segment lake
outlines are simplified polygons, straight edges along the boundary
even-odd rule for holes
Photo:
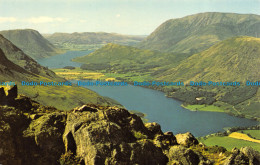
[[[147,114],[146,118],[151,122],[156,122],[160,124],[163,131],[171,131],[175,134],[180,133],[190,132],[197,137],[199,136],[203,136],[220,131],[223,131],[223,128],[227,127],[244,126],[251,126],[259,124],[259,122],[252,120],[231,116],[227,114],[223,113],[214,112],[196,111],[190,111],[182,107],[181,106],[182,102],[164,96],[166,95],[162,92],[150,89],[129,85],[127,86],[107,86],[103,87],[97,86],[89,86],[88,88],[100,94],[100,95],[109,97],[118,101],[129,110],[136,110],[141,112]],[[47,66],[50,68],[60,68],[68,65],[77,67],[81,64],[69,61],[73,58],[84,55],[88,52],[75,52],[71,51],[62,55],[55,56],[37,61],[42,65]],[[76,80],[72,81],[76,83]],[[53,65],[56,63],[57,65]]]
[[[70,66],[79,67],[81,66],[81,64],[76,62],[71,61],[71,59],[82,56],[86,55],[92,52],[93,52],[93,50],[90,50],[86,51],[69,51],[65,53],[60,55],[52,56],[50,57],[37,60],[37,62],[41,64],[43,66],[47,66],[47,67],[52,69],[57,68],[62,68],[66,66]]]

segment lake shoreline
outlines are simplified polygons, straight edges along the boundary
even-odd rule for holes
[[[191,105],[189,104],[187,105],[186,106],[184,101],[178,99],[178,98],[167,95],[167,91],[166,93],[163,89],[165,88],[158,88],[151,86],[138,86],[140,87],[154,90],[162,92],[165,94],[165,97],[182,102],[182,107],[188,110],[193,111],[200,111],[217,112],[224,113],[229,115],[237,117],[244,118],[256,121],[260,121],[260,117],[256,119],[249,116],[236,114],[229,111],[228,112],[223,109],[223,108],[212,105],[204,105],[197,104]],[[76,78],[71,78],[74,80],[85,80],[96,81],[100,80],[105,81],[110,77],[106,75],[108,73],[96,72],[98,71],[83,70],[77,67],[73,70],[68,70],[72,72],[73,72],[76,70],[76,72],[83,73],[91,72],[89,73],[103,74],[101,75],[103,76],[98,79],[90,79],[92,78],[86,79],[80,79],[80,77]],[[129,84],[134,86],[134,81],[118,80],[119,81],[123,81],[128,83]],[[52,69],[55,73],[60,70],[67,70],[62,68],[58,68],[56,69]],[[59,72],[58,72],[59,74],[61,73]],[[211,109],[206,109],[209,108]],[[114,76],[113,78],[115,78]]]

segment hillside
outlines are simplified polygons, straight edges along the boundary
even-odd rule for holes
[[[46,107],[25,96],[19,96],[11,102],[0,105],[0,143],[1,149],[0,162],[4,164],[15,164],[19,165],[26,164],[35,164],[39,165],[52,164],[70,165],[75,164],[95,165],[108,164],[112,165],[121,164],[163,165],[170,164],[188,164],[193,165],[202,164],[206,165],[221,164],[231,165],[236,164],[259,164],[260,160],[259,153],[248,147],[243,147],[240,149],[233,149],[230,153],[223,147],[218,146],[208,147],[199,143],[197,139],[190,133],[180,134],[175,135],[171,132],[163,132],[158,123],[143,123],[140,117],[122,108],[114,107],[92,105],[88,104],[81,107],[77,107],[67,112],[63,112],[52,107]]]
[[[26,54],[30,56],[31,58],[36,59],[52,56],[62,52],[62,51],[57,48],[47,40],[37,31],[29,29],[20,29],[18,30],[14,30],[0,31],[0,35],[1,34],[19,48]]]
[[[181,55],[180,54],[164,53],[158,52],[158,51],[144,50],[129,46],[124,46],[110,43],[90,54],[85,56],[73,59],[73,61],[84,63],[80,68],[88,70],[102,71],[107,73],[122,74],[129,74],[129,73],[138,77],[146,75],[151,78],[150,74],[152,73],[164,71],[168,68],[172,67],[176,67],[178,63],[187,57],[186,53]]]
[[[0,47],[0,78],[1,82],[10,81],[10,79],[15,80],[17,80],[23,77],[29,76],[33,76],[32,74],[15,64],[8,60],[3,52]]]
[[[161,25],[143,41],[138,45],[139,48],[157,50],[165,52],[178,52],[189,53],[193,54],[204,50],[208,48],[214,44],[220,41],[236,36],[247,36],[260,37],[260,16],[251,14],[220,13],[212,12],[207,13],[203,13],[187,16],[182,18],[172,19],[167,21]]]
[[[161,80],[171,80],[192,81],[196,80],[197,81],[239,81],[244,82],[248,80],[255,81],[260,79],[259,71],[260,73],[260,39],[252,37],[235,37],[230,39],[225,40],[219,43],[200,53],[194,55],[188,58],[178,65],[178,67],[169,70],[161,74],[159,78]]]
[[[224,82],[240,82],[240,85],[233,86],[233,85],[227,87],[220,85],[203,86],[203,85],[188,86],[184,89],[172,89],[168,90],[168,95],[183,101],[187,104],[202,104],[213,105],[218,108],[219,107],[226,112],[240,116],[252,118],[259,120],[260,118],[259,107],[260,93],[258,85],[246,86],[246,80],[255,83],[259,81],[260,75],[259,76],[260,68],[260,39],[252,37],[235,37],[223,41],[200,53],[194,55],[184,60],[175,68],[170,69],[158,75],[157,80],[170,81],[174,80],[177,81],[183,81],[188,85],[190,85],[190,81],[201,82],[201,81],[206,82],[210,81],[219,83]],[[198,97],[202,100],[197,100]]]
[[[96,32],[86,32],[80,33],[74,32],[76,33],[55,33],[51,35],[44,35],[46,39],[58,47],[64,49],[74,50],[89,49],[94,49],[99,48],[103,46],[108,43],[114,43],[124,45],[134,45],[138,43],[143,40],[145,36],[123,35],[114,33]]]
[[[63,82],[67,81],[57,76],[55,73],[41,66],[29,57],[23,53],[20,49],[16,47],[10,42],[2,37],[0,40],[0,82],[8,82],[13,81],[19,88],[19,94],[24,94],[28,96],[45,105],[54,106],[60,109],[68,110],[76,106],[80,106],[84,103],[93,103],[103,105],[118,105],[114,100],[103,97],[92,91],[85,88],[68,85],[56,86],[51,85],[45,86],[34,86],[22,85],[22,80],[29,83],[34,82],[40,83],[39,82]],[[6,57],[5,52],[9,55],[13,55],[19,57],[17,61],[27,64],[23,68],[15,64]],[[5,51],[1,50],[4,44]],[[41,71],[38,75],[38,71]],[[53,74],[51,76],[47,74]]]
[[[34,60],[23,52],[22,50],[15,46],[15,45],[0,34],[0,47],[8,59],[17,65],[18,65],[24,69],[37,75],[38,75],[55,80],[59,81],[64,80],[59,77],[53,72],[48,69],[49,68],[44,67],[39,64]]]

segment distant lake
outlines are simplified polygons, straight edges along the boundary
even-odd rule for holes
[[[90,89],[100,94],[100,95],[109,97],[118,101],[129,110],[136,110],[141,112],[147,114],[146,118],[151,122],[156,122],[160,124],[163,131],[171,131],[175,134],[180,133],[190,132],[196,136],[203,136],[220,131],[225,131],[222,129],[226,127],[245,126],[251,126],[259,124],[259,122],[252,120],[231,116],[227,114],[223,113],[214,112],[196,111],[190,111],[180,106],[182,103],[171,98],[167,98],[163,92],[145,88],[129,85],[128,86],[118,87],[111,86],[105,87],[99,87],[93,86],[87,87]],[[60,68],[68,65],[77,67],[81,64],[73,62],[72,64],[69,60],[79,56],[86,55],[87,52],[82,52],[71,52],[68,54],[61,55],[61,59],[56,56],[49,58],[44,59],[37,61],[42,65],[47,66],[50,68]],[[77,82],[75,80],[71,82]]]
[[[66,66],[70,66],[79,67],[82,65],[79,63],[70,61],[74,58],[79,57],[80,57],[88,54],[92,52],[93,52],[93,50],[90,50],[86,51],[69,51],[63,54],[58,55],[45,58],[37,60],[37,62],[41,64],[43,66],[47,66],[52,69],[57,68],[62,68]]]

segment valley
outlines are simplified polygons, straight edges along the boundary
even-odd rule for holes
[[[127,35],[111,32],[58,32],[42,34],[36,30],[30,29],[20,29],[0,31],[0,85],[0,125],[0,161],[21,165],[21,163],[36,162],[40,164],[86,164],[128,164],[151,164],[155,162],[159,164],[225,164],[230,165],[256,161],[260,162],[259,155],[260,89],[260,38],[260,16],[255,14],[245,14],[210,12],[205,12],[167,20],[160,25],[149,35]],[[43,21],[72,21],[67,19],[42,17]],[[115,18],[119,20],[121,15],[117,13]],[[23,144],[31,144],[28,150]],[[8,81],[14,84],[6,85]],[[38,82],[46,83],[40,86]],[[24,151],[26,156],[20,156]]]
[[[244,125],[251,126],[259,123],[256,121],[234,117],[223,113],[209,112],[213,106],[207,107],[205,112],[194,111],[190,111],[181,107],[182,102],[177,101],[171,98],[167,98],[163,92],[137,86],[134,86],[130,84],[126,86],[95,86],[90,85],[85,87],[94,91],[103,96],[105,96],[116,100],[129,110],[136,110],[147,115],[144,117],[150,122],[156,122],[160,123],[164,131],[171,130],[175,133],[185,132],[189,130],[191,132],[196,136],[203,136],[220,131],[224,131],[223,128],[225,127],[246,126]],[[59,61],[57,57],[46,58],[38,61],[49,68],[52,66],[52,71],[53,71],[64,78],[67,78],[76,85],[78,80],[88,82],[95,82],[95,80],[106,81],[110,78],[114,78],[118,81],[123,81],[132,82],[128,79],[124,80],[123,77],[131,78],[134,81],[141,82],[147,80],[145,77],[137,75],[132,77],[131,74],[117,73],[108,73],[104,70],[100,70],[100,72],[96,72],[92,70],[86,70],[76,67],[79,64],[74,63],[69,66],[73,69],[65,69],[67,62],[74,58],[74,56],[80,55],[84,57],[80,52],[75,51],[71,57],[64,55],[60,55]],[[62,65],[57,65],[57,69],[53,68],[53,61],[54,61],[58,64],[63,63]],[[205,118],[205,122],[201,122],[201,118]],[[186,125],[182,125],[183,121],[185,121]],[[193,128],[192,123],[196,123]],[[122,76],[121,80],[117,77]],[[222,120],[222,124],[218,123]],[[201,127],[198,131],[197,127]],[[106,58],[103,59],[105,62]]]

